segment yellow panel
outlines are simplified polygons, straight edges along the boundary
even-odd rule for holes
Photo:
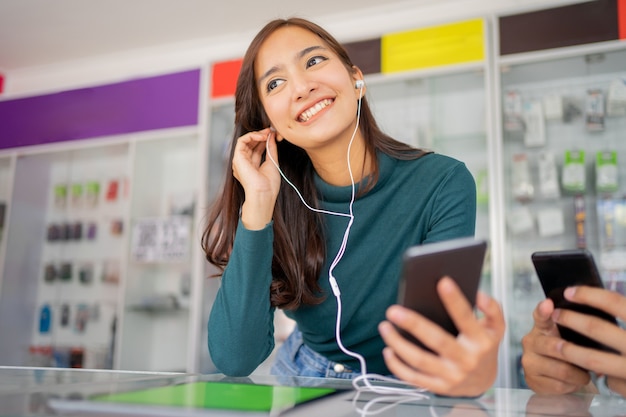
[[[462,63],[484,60],[483,19],[474,19],[468,21],[385,35],[381,38],[381,72],[387,73]]]

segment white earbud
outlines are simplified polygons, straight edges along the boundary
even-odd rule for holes
[[[365,84],[363,80],[357,80],[355,84],[355,88],[362,88],[364,85]]]

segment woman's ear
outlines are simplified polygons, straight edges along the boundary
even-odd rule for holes
[[[366,86],[363,78],[364,78],[362,71],[356,66],[353,66],[353,71],[352,75],[354,80],[354,84],[357,97],[360,100],[365,94],[366,90]]]
[[[275,133],[275,138],[278,143],[284,139],[271,124],[270,126],[270,130]]]

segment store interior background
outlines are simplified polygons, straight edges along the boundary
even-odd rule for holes
[[[596,81],[606,88],[615,74],[626,77],[626,42],[602,43],[600,63],[593,45],[558,53],[499,60],[492,38],[496,17],[589,2],[560,0],[421,0],[393,1],[365,0],[298,2],[283,0],[215,3],[210,1],[118,0],[105,2],[9,0],[0,2],[0,107],[6,102],[176,74],[199,74],[197,121],[193,126],[155,129],[14,148],[0,147],[0,200],[6,204],[0,246],[0,366],[74,366],[141,371],[215,372],[206,351],[206,319],[217,285],[199,247],[204,210],[221,179],[224,145],[232,130],[233,97],[215,97],[210,94],[213,64],[241,58],[253,35],[270,19],[295,15],[311,19],[326,28],[343,43],[355,43],[389,34],[474,19],[485,19],[485,57],[481,62],[382,76],[378,74],[366,75],[369,95],[381,125],[393,135],[407,139],[464,160],[481,186],[476,235],[491,242],[482,287],[501,300],[507,314],[508,332],[501,351],[499,386],[523,386],[518,370],[519,339],[531,323],[529,312],[542,295],[529,263],[531,250],[575,246],[575,214],[567,214],[574,197],[568,194],[525,201],[512,191],[511,162],[519,152],[539,157],[537,149],[501,125],[503,86],[514,86],[526,99],[541,97],[547,91],[581,95]],[[626,116],[607,119],[605,133],[591,144],[581,125],[545,124],[549,146],[559,157],[569,146],[584,147],[591,153],[613,146],[626,159]],[[141,252],[136,239],[151,227],[161,233],[168,227],[183,235],[179,253],[166,260],[150,252]],[[603,251],[596,211],[596,192],[586,191],[589,244],[595,255]],[[59,243],[50,228],[81,223],[83,240]],[[50,265],[61,269],[71,263],[74,269],[66,278],[46,281]],[[80,183],[85,187],[78,205],[71,203],[72,185]],[[277,320],[277,341],[288,333],[290,322]],[[615,232],[616,247],[625,247],[626,225]],[[95,179],[97,201],[89,207],[86,192]],[[533,213],[542,213],[543,231],[531,222]],[[559,232],[545,224],[556,219],[567,225]],[[625,192],[626,172],[620,171],[620,192]],[[50,306],[49,323],[41,317],[44,305]],[[65,184],[65,200],[59,204],[59,184]],[[88,236],[92,224],[99,232],[91,241]],[[623,205],[622,196],[610,202]],[[80,362],[71,354],[80,351]]]

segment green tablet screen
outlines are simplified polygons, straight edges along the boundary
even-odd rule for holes
[[[267,411],[288,409],[298,404],[338,392],[336,389],[319,387],[302,387],[262,385],[243,383],[221,382],[196,382],[170,386],[153,388],[135,391],[92,396],[91,401],[121,404],[150,405],[158,406],[229,410],[250,411]]]

